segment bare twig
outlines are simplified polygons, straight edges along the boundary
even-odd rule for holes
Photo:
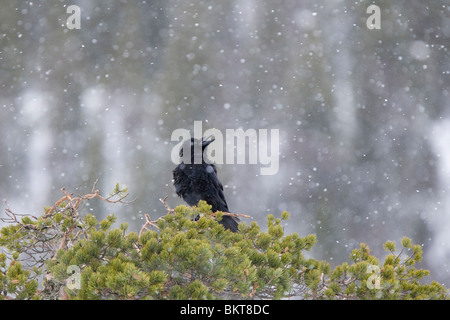
[[[161,217],[156,220],[151,220],[149,214],[144,214],[146,221],[142,227],[139,233],[139,237],[140,239],[142,235],[145,230],[149,230],[148,227],[153,227],[159,230],[160,229],[157,224],[157,222],[161,219],[163,219]],[[169,213],[174,214],[175,214],[174,210],[170,207],[166,201],[168,197],[169,196],[165,196],[163,199],[159,199],[162,204],[163,202],[163,204]]]
[[[218,214],[217,213],[221,212],[224,215],[235,217],[251,218],[251,216],[243,214],[231,213],[229,212],[217,211],[215,212],[210,214],[210,216],[214,216]]]
[[[90,193],[83,196],[79,196],[73,197],[73,194],[69,194],[64,187],[61,190],[65,195],[58,200],[54,205],[45,212],[44,219],[53,214],[56,208],[60,206],[64,202],[69,202],[69,206],[76,211],[82,201],[87,200],[91,200],[97,198],[103,201],[114,204],[115,203],[130,203],[123,201],[129,194],[127,193],[121,196],[116,200],[110,200],[113,196],[107,198],[100,195],[100,191],[95,188],[97,181],[96,181],[93,188]]]
[[[166,199],[168,198],[167,194],[162,200],[160,197],[159,201],[163,203],[168,212],[174,214],[174,210],[167,204]]]
[[[159,230],[159,227],[157,226],[157,222],[160,218],[158,220],[154,221],[151,220],[149,214],[145,214],[146,221],[145,223],[142,227],[139,233],[139,238],[141,238],[141,236],[145,230],[148,230],[148,228],[146,227],[150,226],[154,227]]]
[[[6,218],[0,218],[1,221],[17,225],[17,228],[14,234],[10,235],[11,239],[16,238],[15,241],[21,242],[21,253],[27,254],[25,259],[33,260],[35,265],[43,265],[44,261],[49,257],[54,257],[57,251],[71,246],[82,234],[86,237],[88,236],[87,231],[83,228],[78,211],[79,207],[84,201],[96,198],[109,203],[125,203],[124,199],[128,196],[128,193],[124,193],[119,190],[114,193],[108,198],[100,195],[100,191],[96,188],[97,180],[92,189],[91,193],[81,196],[75,196],[67,191],[64,187],[61,190],[64,196],[57,200],[53,206],[47,209],[42,217],[38,218],[29,214],[19,214],[12,212],[8,206],[5,210]],[[61,222],[51,219],[54,213],[61,213],[68,216],[74,221],[70,228],[61,228]],[[28,217],[32,222],[28,223],[21,217]],[[41,218],[45,222],[33,223]],[[112,198],[118,196],[118,199],[113,200]]]

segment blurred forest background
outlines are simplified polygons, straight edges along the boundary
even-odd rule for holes
[[[450,4],[448,0],[351,1],[273,0],[186,1],[176,0],[117,1],[9,0],[2,2],[0,13],[0,181],[1,216],[7,204],[14,212],[40,214],[44,206],[51,205],[62,196],[61,187],[78,194],[89,193],[96,178],[102,194],[108,194],[117,182],[129,186],[132,204],[110,206],[94,201],[85,209],[101,217],[113,212],[133,230],[140,230],[145,212],[155,219],[166,212],[158,199],[168,195],[168,203],[173,207],[184,202],[174,194],[170,153],[176,143],[170,140],[172,131],[178,128],[193,130],[194,120],[202,121],[204,129],[280,129],[280,170],[275,176],[259,175],[260,165],[218,165],[219,177],[225,186],[225,193],[231,212],[248,214],[265,227],[265,215],[286,210],[292,214],[285,227],[287,233],[317,234],[318,242],[312,254],[333,264],[348,260],[348,254],[362,242],[367,242],[374,252],[382,255],[381,243],[407,236],[424,246],[425,258],[421,266],[431,270],[432,278],[450,286]],[[81,28],[71,30],[66,27],[68,5],[78,5],[81,9]],[[369,29],[365,24],[370,15],[365,12],[372,3],[381,8],[381,29]]]

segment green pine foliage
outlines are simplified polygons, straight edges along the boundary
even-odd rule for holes
[[[367,245],[363,244],[352,252],[347,262],[332,268],[327,262],[306,257],[305,253],[317,243],[314,235],[301,236],[296,233],[285,235],[281,221],[289,219],[289,214],[284,211],[279,219],[270,214],[263,230],[255,221],[248,224],[241,222],[237,234],[226,230],[217,221],[223,217],[223,213],[211,214],[211,207],[201,200],[196,208],[180,205],[138,232],[129,232],[126,222],[115,228],[117,218],[112,214],[100,222],[92,214],[80,215],[77,210],[80,202],[96,197],[111,202],[114,196],[123,197],[124,190],[117,186],[110,198],[103,198],[96,193],[80,198],[73,198],[68,194],[52,208],[47,208],[41,217],[19,216],[7,210],[10,224],[0,229],[0,299],[252,299],[256,298],[271,299],[293,298],[300,299],[448,299],[448,289],[436,282],[425,283],[421,280],[430,274],[427,270],[417,269],[416,264],[422,260],[422,246],[412,244],[411,238],[402,238],[400,251],[394,242],[388,241],[383,245],[388,254],[382,262],[371,254]],[[192,218],[201,215],[197,222]]]

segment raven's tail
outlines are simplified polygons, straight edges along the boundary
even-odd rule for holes
[[[224,229],[228,229],[233,232],[237,232],[238,230],[239,218],[230,216],[228,215],[223,215],[222,220],[219,222],[226,228]]]

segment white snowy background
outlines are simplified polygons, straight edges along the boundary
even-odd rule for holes
[[[97,178],[102,192],[108,194],[117,182],[129,186],[131,198],[137,198],[132,204],[109,206],[94,200],[83,209],[100,217],[112,212],[129,224],[131,230],[139,230],[145,212],[155,218],[166,213],[158,199],[168,195],[168,204],[175,206],[183,202],[173,193],[170,155],[175,143],[170,140],[171,132],[178,128],[193,130],[194,121],[202,121],[203,129],[280,129],[280,168],[276,176],[259,175],[261,165],[218,165],[218,171],[231,212],[250,214],[263,227],[267,213],[291,212],[291,219],[285,223],[286,233],[317,234],[318,242],[311,254],[334,264],[347,261],[350,251],[366,241],[376,255],[383,256],[382,243],[407,236],[424,247],[425,257],[420,267],[431,269],[433,278],[450,286],[450,4],[448,0],[350,1],[242,0],[212,1],[150,0],[93,0],[7,0],[0,5],[0,183],[1,215],[7,204],[14,212],[38,214],[62,196],[61,187],[78,194],[88,193]],[[366,8],[373,3],[381,8],[381,29],[368,29]],[[68,5],[81,7],[81,28],[70,30],[66,25]]]

